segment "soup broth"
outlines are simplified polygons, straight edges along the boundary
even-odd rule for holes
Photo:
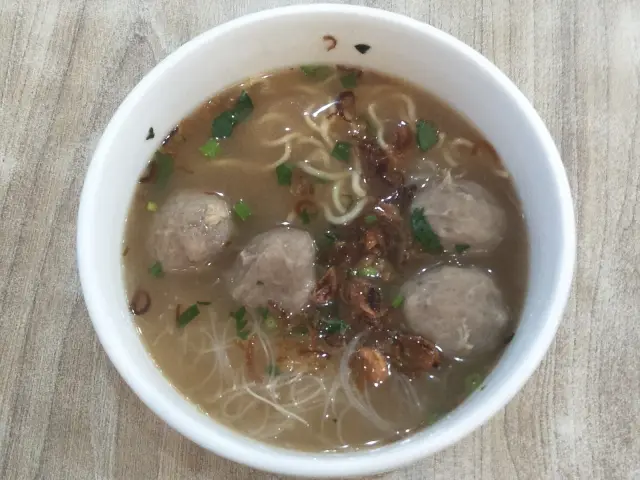
[[[512,182],[492,147],[465,118],[422,89],[380,73],[339,66],[314,66],[275,71],[227,89],[197,109],[171,132],[141,178],[127,220],[123,261],[128,295],[139,332],[153,360],[176,389],[214,419],[250,437],[286,447],[310,451],[370,448],[398,439],[427,426],[452,410],[481,385],[512,337],[523,305],[527,274],[527,238],[522,212]],[[273,272],[261,272],[252,285],[244,285],[267,254],[277,258]],[[271,286],[284,297],[255,304]],[[479,324],[464,323],[451,334],[437,329],[477,317]],[[307,267],[305,238],[311,238],[313,264]],[[217,218],[199,231],[198,214]],[[281,286],[295,277],[295,296]],[[462,311],[466,302],[474,305],[472,314]],[[213,228],[224,228],[215,238],[208,235]],[[190,207],[195,214],[181,218]],[[172,236],[175,229],[187,240]]]

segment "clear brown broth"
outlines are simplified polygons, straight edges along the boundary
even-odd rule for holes
[[[287,418],[265,403],[232,389],[246,360],[229,313],[240,307],[230,296],[221,277],[246,243],[256,235],[286,221],[294,203],[289,188],[277,185],[274,171],[260,173],[248,172],[233,165],[216,167],[216,162],[228,159],[267,165],[282,156],[283,146],[264,148],[260,139],[279,137],[292,130],[313,134],[300,117],[312,105],[317,108],[342,90],[338,78],[322,81],[307,77],[295,68],[270,74],[257,83],[249,82],[235,86],[214,97],[181,122],[177,131],[164,145],[164,151],[172,155],[176,167],[167,187],[161,191],[149,184],[139,184],[130,208],[125,237],[124,271],[129,299],[139,287],[148,291],[153,302],[148,313],[134,317],[140,334],[154,361],[176,389],[210,416],[245,434],[282,446],[310,451],[368,448],[395,440],[428,425],[460,404],[469,393],[469,378],[483,378],[491,371],[503,349],[471,360],[444,358],[440,367],[427,375],[410,382],[422,403],[418,409],[398,408],[397,385],[387,383],[370,391],[371,402],[382,417],[394,424],[393,432],[382,432],[354,410],[340,409],[325,411],[322,403],[303,413],[308,426]],[[147,251],[146,242],[153,212],[146,211],[147,202],[152,201],[160,205],[169,192],[192,188],[224,195],[231,205],[241,199],[252,208],[250,221],[240,222],[229,246],[205,272],[170,274],[155,279],[147,270],[155,261]],[[508,230],[500,246],[488,255],[466,255],[455,258],[459,264],[477,266],[491,271],[503,293],[515,328],[522,308],[526,288],[528,248],[524,219],[511,181],[495,174],[495,158],[486,150],[476,155],[463,153],[454,172],[481,184],[494,195],[507,214]],[[359,111],[375,101],[378,116],[395,125],[406,110],[403,101],[391,94],[397,92],[408,95],[415,103],[419,117],[431,121],[450,138],[462,137],[474,143],[483,142],[484,138],[465,118],[422,89],[401,80],[366,70],[354,90]],[[230,107],[243,89],[250,93],[255,108],[248,120],[237,126],[230,138],[222,140],[223,153],[213,160],[206,160],[198,149],[211,137],[211,121],[224,110]],[[406,157],[409,162],[407,170],[421,177],[440,174],[448,167],[439,147],[424,153],[412,144]],[[325,388],[336,375],[338,358],[330,366],[301,376],[297,393],[301,397],[319,387],[313,376],[326,380]],[[197,301],[212,303],[200,306],[201,314],[183,329],[176,326],[176,307],[184,308]],[[209,352],[213,337],[227,339],[230,369],[217,364],[216,352]],[[317,239],[330,226],[320,214],[306,229]],[[284,115],[288,123],[269,122],[259,125],[259,118],[274,112]],[[304,158],[311,146],[297,146],[291,154],[294,159]],[[345,130],[338,125],[331,131],[335,140],[347,139]],[[328,195],[328,185],[315,184],[317,195]],[[416,271],[433,265],[437,258],[415,266]],[[396,288],[415,272],[409,271],[396,281]],[[433,171],[428,161],[436,163],[437,173]],[[258,352],[255,362],[265,362]]]

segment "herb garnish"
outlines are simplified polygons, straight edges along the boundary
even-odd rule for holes
[[[337,141],[331,153],[333,157],[345,163],[349,162],[351,150],[351,145],[347,142]]]
[[[294,167],[286,163],[277,166],[275,172],[276,172],[277,180],[279,185],[291,185],[292,181],[292,176]]]
[[[281,372],[277,364],[270,364],[266,367],[265,371],[268,376],[276,376],[280,375]]]
[[[237,124],[243,121],[250,115],[254,108],[253,103],[247,92],[243,90],[237,100],[235,105],[232,109],[223,112],[212,121],[212,138],[219,139],[227,138],[231,135],[234,128]]]
[[[245,317],[246,312],[246,308],[243,306],[236,311],[231,313],[231,315],[235,320],[236,331],[238,336],[239,337],[244,340],[248,339],[249,332],[245,330],[247,324],[247,320]]]
[[[157,278],[161,278],[164,274],[163,269],[161,262],[157,261],[150,267],[149,266],[148,272],[153,276]]]
[[[324,237],[332,244],[336,242],[337,241],[337,237],[335,233],[331,231],[327,231],[325,232],[324,233]]]
[[[197,304],[194,304],[190,306],[183,312],[178,316],[177,322],[180,327],[183,327],[192,321],[192,320],[199,315],[200,311]]]
[[[441,253],[443,249],[439,237],[433,230],[431,226],[428,222],[424,214],[424,208],[414,208],[411,214],[411,229],[414,237],[420,244],[425,251],[433,253]]]
[[[206,157],[210,158],[214,158],[218,154],[220,149],[220,145],[215,138],[210,138],[204,145],[199,148],[199,151]]]
[[[211,305],[212,302],[208,301],[197,301],[196,303],[199,305],[206,306]]]
[[[246,203],[245,204],[243,200],[239,200],[234,206],[233,209],[234,211],[241,220],[244,221],[249,217],[250,217],[252,213],[250,209]]]
[[[269,330],[276,330],[278,326],[277,322],[275,318],[271,316],[267,316],[264,320],[263,323],[266,329]]]
[[[399,294],[393,300],[391,304],[393,308],[400,308],[403,304],[404,300],[404,296]]]
[[[376,278],[380,276],[380,272],[375,267],[371,266],[366,266],[368,267],[363,267],[359,269],[355,270],[355,275],[361,277]]]
[[[342,320],[338,318],[331,318],[323,320],[324,328],[323,328],[325,332],[330,334],[337,333],[344,333],[350,326]]]
[[[365,54],[370,50],[371,46],[367,44],[357,44],[356,43],[355,48],[359,53],[364,54]]]
[[[303,208],[299,215],[301,221],[303,225],[308,225],[311,221],[311,217],[307,210]]]
[[[153,139],[155,137],[155,133],[153,127],[150,127],[147,134],[146,139],[147,140]]]
[[[373,215],[368,215],[364,217],[364,220],[365,224],[370,225],[375,224],[377,221],[377,216],[372,214]]]
[[[148,201],[146,206],[146,210],[152,212],[156,212],[158,208],[158,204],[152,201]]]
[[[235,125],[235,121],[233,115],[230,111],[225,111],[213,120],[212,125],[212,136],[217,139],[221,139],[228,138],[232,133],[233,129]]]
[[[256,310],[258,314],[262,317],[264,326],[269,330],[273,330],[277,329],[278,325],[276,319],[272,316],[270,314],[269,310],[265,307],[257,307]]]
[[[435,126],[431,123],[420,119],[416,123],[416,140],[419,148],[423,151],[427,151],[438,143],[438,132]]]

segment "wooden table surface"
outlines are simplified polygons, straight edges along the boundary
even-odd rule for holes
[[[275,0],[0,0],[0,479],[276,479],[274,475],[260,473],[216,457],[172,431],[137,399],[111,366],[93,332],[80,290],[75,259],[75,227],[79,194],[92,151],[107,122],[126,94],[157,62],[196,34],[241,14],[288,3]],[[640,479],[640,126],[640,0],[379,0],[360,3],[404,13],[446,30],[485,54],[511,77],[538,109],[560,147],[575,200],[579,239],[577,268],[572,295],[556,340],[538,371],[515,399],[490,422],[457,445],[404,470],[387,475],[385,479]]]

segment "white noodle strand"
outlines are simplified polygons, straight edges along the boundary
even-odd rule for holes
[[[331,192],[333,204],[336,210],[341,214],[346,214],[347,208],[342,202],[342,197],[341,199],[342,192],[342,188],[344,183],[344,179],[334,182],[332,189],[332,194]]]
[[[324,211],[325,217],[330,223],[337,224],[347,224],[354,220],[361,214],[368,201],[368,198],[363,198],[358,200],[353,208],[345,214],[340,216],[335,216],[328,205],[324,202],[322,205]]]
[[[330,181],[334,181],[346,178],[352,174],[348,171],[338,172],[329,172],[318,169],[312,166],[305,162],[301,162],[297,164],[300,169],[313,176],[321,179]]]

